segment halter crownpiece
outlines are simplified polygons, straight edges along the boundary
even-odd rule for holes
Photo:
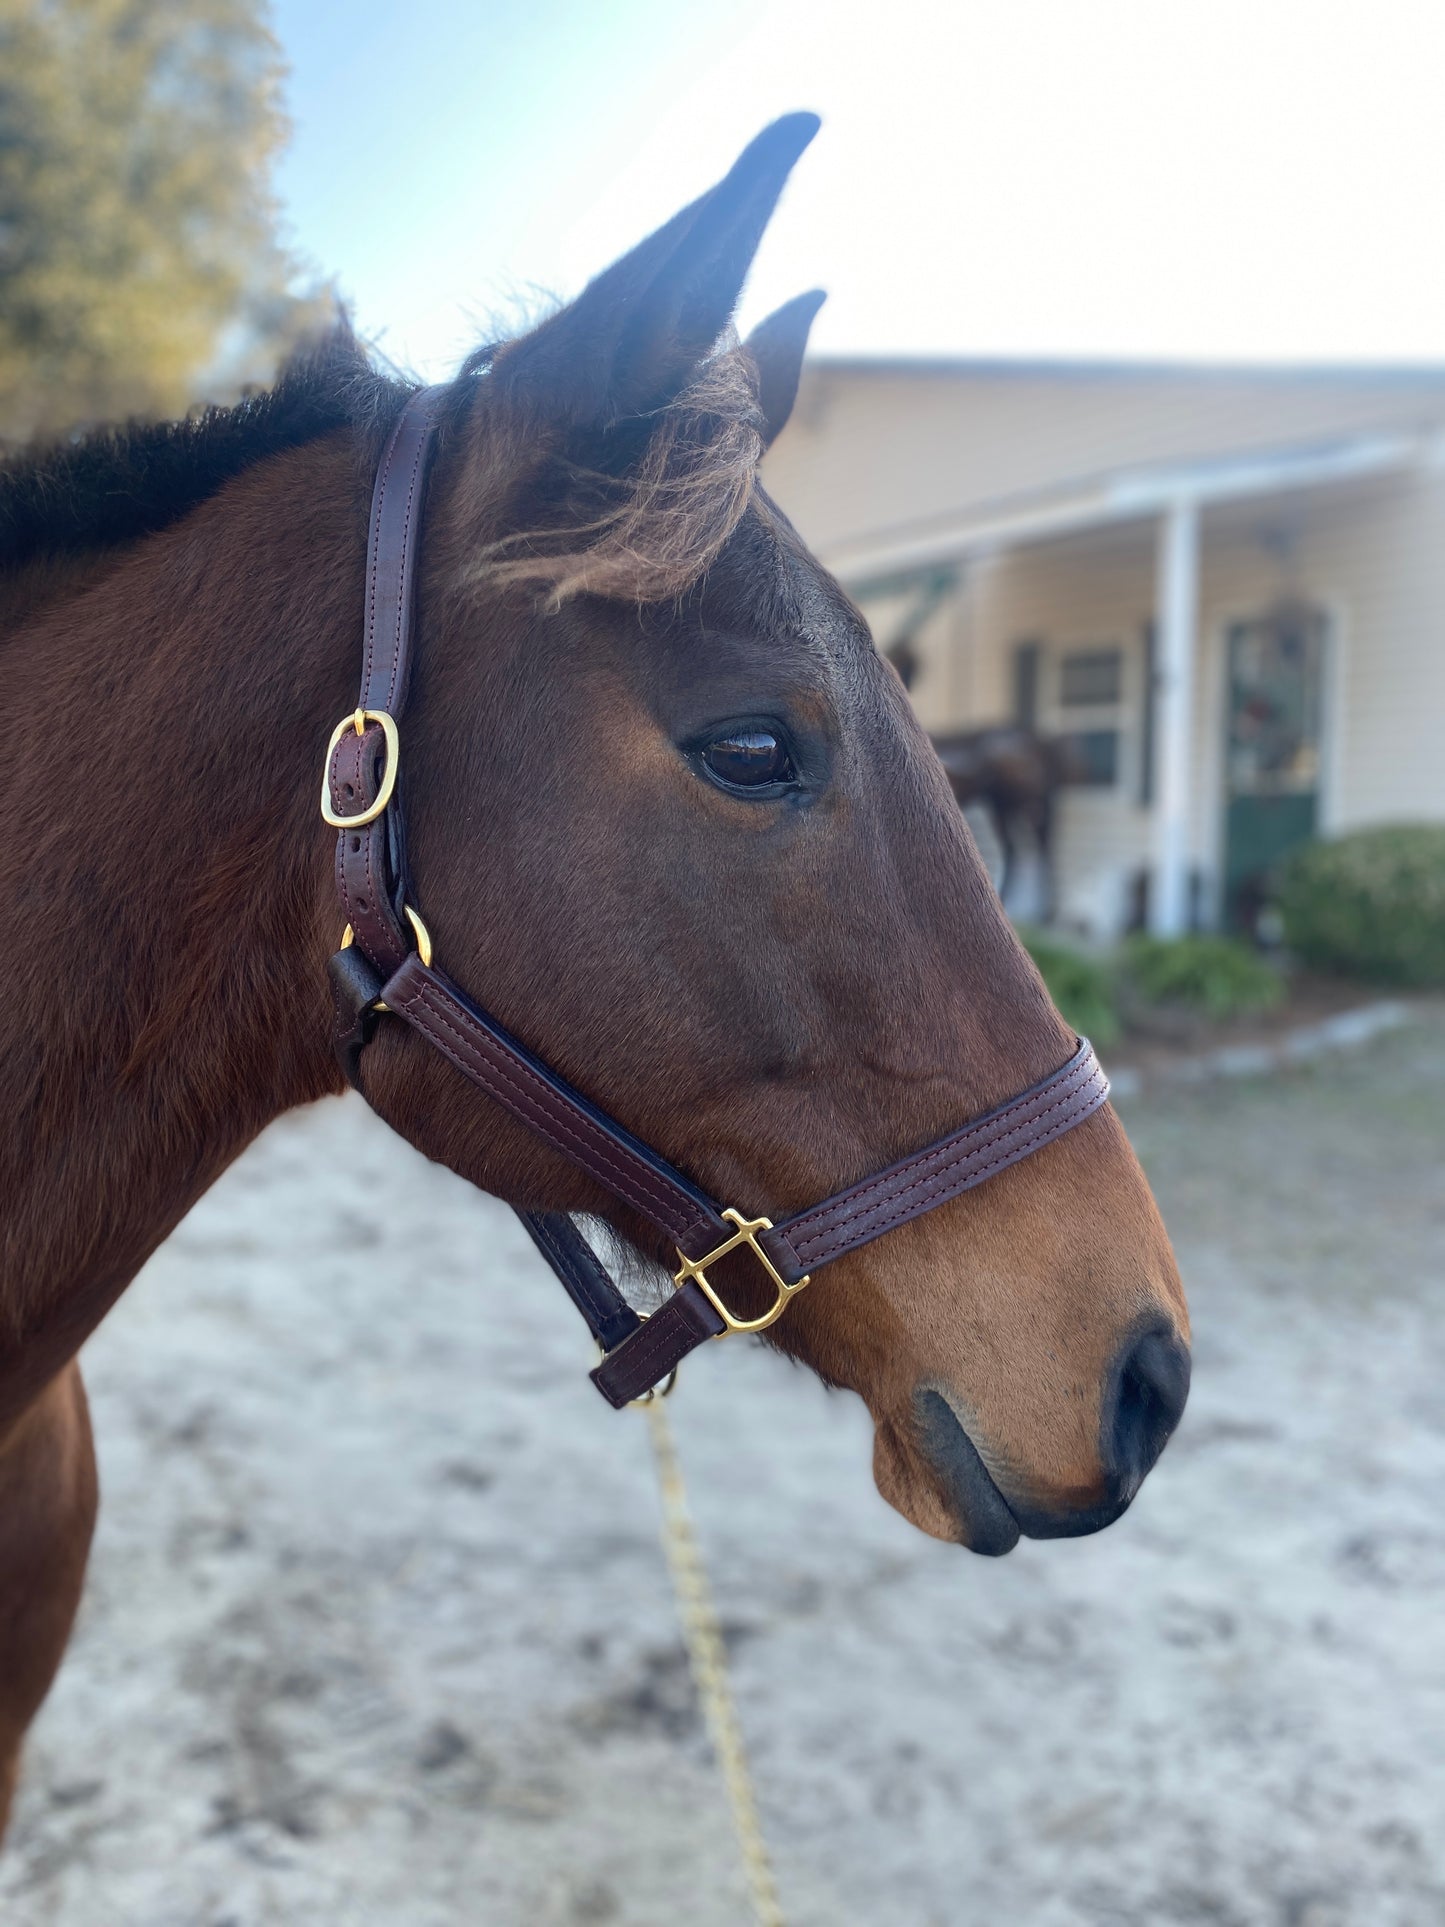
[[[671,1298],[648,1318],[634,1312],[569,1214],[518,1212],[527,1231],[576,1304],[605,1355],[590,1377],[615,1408],[645,1396],[705,1339],[764,1329],[775,1322],[821,1267],[978,1185],[1073,1129],[1106,1102],[1109,1085],[1087,1039],[1053,1075],[943,1138],[779,1223],[723,1207],[533,1054],[432,963],[430,938],[417,911],[406,858],[400,729],[411,657],[415,579],[426,480],[436,443],[442,387],[414,393],[392,430],[374,484],[367,564],[362,678],[357,707],[338,724],[328,746],[321,804],[324,820],[338,831],[336,878],[347,931],[329,969],[334,1010],[333,1043],[349,1081],[360,1091],[360,1059],[381,1014],[403,1019],[492,1100],[672,1240],[680,1261]],[[774,1296],[766,1313],[741,1319],[725,1304],[708,1272],[734,1251],[750,1252]]]

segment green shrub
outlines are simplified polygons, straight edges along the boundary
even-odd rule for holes
[[[1323,969],[1410,986],[1445,986],[1445,826],[1397,825],[1353,833],[1333,841],[1308,844],[1284,864],[1278,897],[1288,944],[1304,962]]]
[[[1286,988],[1279,974],[1248,945],[1234,938],[1211,935],[1190,935],[1171,939],[1138,934],[1127,941],[1124,951],[1124,969],[1130,991],[1142,1004],[1171,1006],[1196,1012],[1214,1019],[1224,1019],[1269,1008],[1282,1000]]]
[[[1113,976],[1108,965],[1051,935],[1025,927],[1018,934],[1039,970],[1052,999],[1065,1019],[1080,1035],[1087,1036],[1097,1046],[1104,1047],[1116,1041],[1120,1032]]]

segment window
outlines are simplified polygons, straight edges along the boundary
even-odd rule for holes
[[[1121,700],[1122,682],[1122,650],[1116,647],[1069,652],[1060,661],[1060,701],[1062,706],[1116,704]]]
[[[1125,665],[1123,647],[1112,645],[1065,650],[1057,657],[1056,724],[1070,753],[1072,768],[1069,781],[1080,787],[1105,790],[1116,789],[1121,779],[1121,741],[1125,722]]]
[[[1066,737],[1075,765],[1074,782],[1087,787],[1112,787],[1118,782],[1119,730],[1110,728],[1075,731]]]

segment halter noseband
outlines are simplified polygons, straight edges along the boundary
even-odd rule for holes
[[[775,1225],[722,1206],[538,1059],[433,965],[431,938],[416,910],[406,856],[398,726],[406,699],[422,503],[444,388],[415,393],[401,413],[383,455],[374,486],[367,565],[362,678],[357,708],[333,731],[320,803],[324,819],[338,831],[336,878],[347,929],[329,966],[334,1010],[333,1043],[348,1078],[360,1090],[359,1059],[382,1013],[405,1020],[493,1101],[673,1240],[681,1262],[674,1293],[662,1308],[645,1318],[632,1310],[569,1214],[520,1211],[522,1222],[583,1315],[605,1356],[590,1377],[616,1408],[643,1396],[705,1339],[767,1328],[824,1265],[974,1187],[1072,1129],[1106,1102],[1109,1085],[1087,1039],[1052,1076],[916,1153]],[[726,1256],[746,1247],[775,1294],[763,1316],[740,1320],[725,1304],[707,1273]]]

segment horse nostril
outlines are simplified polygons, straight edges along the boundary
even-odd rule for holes
[[[1152,1467],[1183,1413],[1190,1383],[1190,1355],[1187,1346],[1173,1333],[1153,1330],[1132,1342],[1120,1364],[1115,1412],[1106,1439],[1107,1471],[1121,1487],[1132,1494]]]

